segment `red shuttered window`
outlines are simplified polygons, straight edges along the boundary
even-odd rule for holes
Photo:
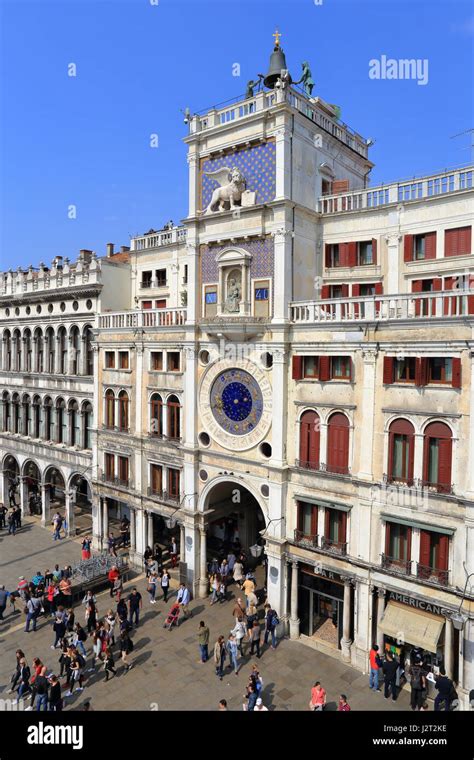
[[[300,419],[300,445],[299,454],[300,466],[305,468],[318,470],[319,466],[320,438],[320,419],[318,414],[312,411],[308,411],[303,413]]]
[[[472,226],[446,230],[445,231],[445,257],[452,256],[466,255],[471,253],[471,238]]]
[[[392,422],[389,429],[389,448],[388,477],[389,481],[401,482],[411,484],[413,480],[414,454],[414,429],[412,424],[408,420],[402,419],[397,419]]]
[[[440,422],[435,422],[428,425],[425,430],[424,437],[423,467],[424,473],[424,480],[426,484],[435,488],[439,493],[449,493],[451,489],[452,459],[452,436],[450,428],[444,423]]]
[[[327,458],[327,471],[336,473],[343,474],[348,474],[349,442],[349,422],[346,416],[341,413],[335,413],[329,418],[328,427]]]

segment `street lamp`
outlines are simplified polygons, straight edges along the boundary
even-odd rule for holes
[[[469,582],[470,578],[474,576],[474,572],[467,574],[466,566],[463,562],[463,566],[467,576],[460,604],[458,609],[456,612],[452,613],[451,618],[454,628],[459,631],[463,630],[464,626],[468,619],[468,616],[461,612],[462,606],[464,602],[466,595],[467,586]]]

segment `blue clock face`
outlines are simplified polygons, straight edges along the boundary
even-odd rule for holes
[[[234,435],[244,435],[254,430],[260,419],[263,411],[263,397],[260,387],[257,382],[248,372],[237,369],[232,369],[221,373],[215,380],[212,386],[210,396],[211,409],[214,417],[219,424],[225,431]]]

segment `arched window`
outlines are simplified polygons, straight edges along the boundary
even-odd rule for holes
[[[59,374],[67,374],[68,370],[67,363],[67,339],[66,330],[64,327],[60,327],[58,331],[58,340],[59,362]]]
[[[69,428],[69,443],[72,447],[80,444],[80,433],[78,405],[77,401],[75,399],[71,399],[68,404]]]
[[[452,451],[452,434],[450,428],[445,423],[439,422],[433,422],[426,427],[424,433],[424,449],[423,464],[424,472],[423,479],[427,485],[435,487],[438,492],[447,493],[451,492]]]
[[[15,355],[15,365],[14,367],[15,371],[22,371],[22,342],[21,335],[19,330],[15,330],[13,334],[14,347]]]
[[[2,418],[2,432],[9,432],[11,429],[11,402],[10,395],[7,391],[2,394],[2,409],[3,413]]]
[[[24,436],[29,436],[31,428],[31,410],[30,395],[25,394],[22,399],[22,431],[21,431]]]
[[[348,474],[349,442],[349,422],[347,418],[344,414],[336,412],[329,417],[328,426],[327,451],[327,458],[326,467],[329,472],[344,474]]]
[[[31,331],[28,329],[26,329],[23,338],[25,355],[24,358],[24,370],[27,372],[32,372],[33,370],[32,357],[32,346]]]
[[[414,429],[412,424],[406,419],[397,419],[392,422],[389,429],[388,477],[389,481],[403,482],[411,485],[413,481],[414,451]]]
[[[105,394],[105,424],[107,428],[114,428],[115,424],[115,395],[112,389],[108,389]]]
[[[167,436],[171,439],[179,439],[181,435],[180,428],[180,410],[181,408],[179,400],[174,394],[168,398],[167,404],[168,410],[168,427]]]
[[[44,412],[44,440],[49,441],[53,441],[53,428],[52,405],[52,401],[50,397],[45,397],[43,404]]]
[[[9,330],[5,330],[3,337],[3,369],[7,371],[11,371],[12,367],[12,347],[11,334]]]
[[[12,433],[20,433],[20,400],[19,396],[16,392],[12,398]]]
[[[128,395],[126,391],[120,391],[118,398],[118,414],[119,430],[124,431],[128,431],[129,425],[129,399]]]
[[[46,346],[47,358],[46,371],[50,374],[55,374],[55,366],[56,348],[55,337],[53,328],[49,327],[46,331]]]
[[[319,469],[320,451],[320,419],[318,414],[313,411],[305,411],[300,418],[300,434],[299,457],[299,466],[310,469]]]
[[[159,437],[163,437],[163,400],[159,393],[155,393],[151,396],[150,403],[150,433],[155,436]]]
[[[35,396],[33,399],[33,419],[32,436],[35,438],[41,438],[42,414],[41,400],[39,396]]]
[[[90,402],[84,402],[82,409],[83,435],[83,449],[92,449],[92,439],[93,417],[93,410],[92,406]]]
[[[56,443],[67,443],[67,420],[65,410],[65,403],[63,399],[58,399],[56,402]]]
[[[43,334],[41,328],[35,330],[34,336],[34,340],[36,348],[36,355],[34,371],[40,373],[44,372],[44,347]]]
[[[80,334],[78,326],[73,326],[70,331],[70,341],[71,361],[70,370],[73,375],[77,375],[80,374]]]
[[[84,341],[83,348],[85,352],[85,375],[93,375],[94,371],[93,351],[92,346],[92,342],[93,338],[92,329],[90,326],[86,326],[83,333],[83,339]]]

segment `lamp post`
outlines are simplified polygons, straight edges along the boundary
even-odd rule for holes
[[[463,563],[464,568],[467,575],[463,592],[460,604],[458,609],[456,612],[452,613],[451,618],[454,628],[459,631],[462,631],[466,622],[467,622],[468,618],[461,610],[466,596],[467,586],[471,577],[474,577],[474,572],[467,574],[465,563]]]

